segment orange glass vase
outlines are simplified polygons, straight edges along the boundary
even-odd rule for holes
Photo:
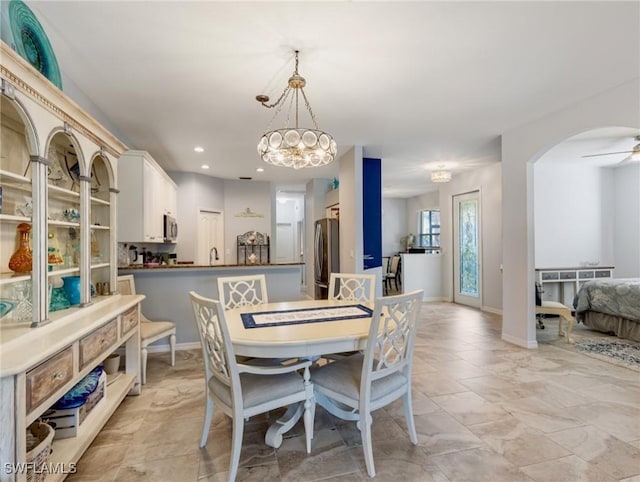
[[[17,273],[26,273],[32,271],[32,252],[30,246],[30,237],[31,225],[27,223],[21,223],[16,227],[19,234],[19,245],[17,250],[12,255],[8,264],[9,269]]]

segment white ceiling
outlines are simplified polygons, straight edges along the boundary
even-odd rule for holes
[[[253,100],[260,92],[277,99],[293,69],[293,48],[301,49],[299,73],[307,79],[306,91],[321,129],[333,134],[342,155],[351,145],[363,145],[366,156],[383,158],[384,195],[394,197],[407,197],[435,189],[428,179],[428,168],[443,164],[456,173],[500,160],[500,135],[504,132],[640,76],[640,2],[298,2],[69,2],[28,2],[47,33],[56,54],[67,92],[75,86],[96,105],[85,107],[114,130],[131,148],[148,150],[166,170],[202,172],[200,164],[211,164],[208,175],[224,178],[246,176],[292,186],[314,177],[336,177],[337,163],[325,168],[296,171],[266,166],[257,155],[256,144],[274,113]],[[629,147],[636,131],[623,133]],[[206,148],[202,155],[192,151],[197,144]],[[603,149],[623,150],[605,142]],[[254,170],[261,165],[267,169],[261,174]]]

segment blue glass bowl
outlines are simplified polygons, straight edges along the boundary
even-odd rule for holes
[[[104,370],[102,365],[98,365],[78,383],[73,387],[51,407],[54,409],[65,409],[76,408],[83,405],[91,393],[95,391],[98,385],[99,379]]]

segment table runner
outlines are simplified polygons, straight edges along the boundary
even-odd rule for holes
[[[241,313],[243,324],[246,329],[253,328],[300,324],[343,320],[361,318],[368,318],[372,316],[372,310],[362,305],[358,304],[356,305],[338,306],[315,308],[306,308],[282,311],[268,311],[252,313]]]

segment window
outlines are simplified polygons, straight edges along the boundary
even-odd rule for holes
[[[419,231],[417,243],[418,247],[431,248],[440,248],[440,210],[421,210],[419,216]]]

